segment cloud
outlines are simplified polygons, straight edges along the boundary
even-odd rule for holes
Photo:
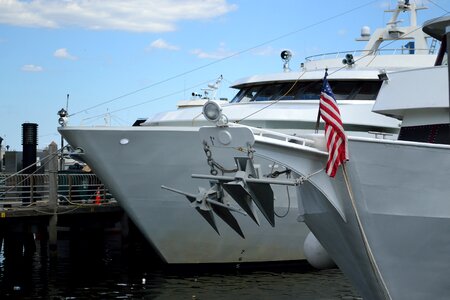
[[[201,49],[195,49],[191,51],[191,53],[199,58],[206,59],[220,59],[228,57],[234,55],[235,53],[231,51],[226,49],[224,43],[221,43],[218,49],[214,51],[210,52],[207,52]]]
[[[198,20],[213,19],[237,9],[236,5],[227,3],[227,0],[121,0],[93,0],[89,1],[81,0],[62,1],[46,0],[30,0],[26,1],[16,0],[0,0],[0,23],[16,26],[27,27],[42,27],[49,28],[78,27],[93,30],[117,30],[141,32],[164,32],[176,30],[176,22],[187,20]]]
[[[261,56],[270,56],[277,53],[281,53],[281,51],[277,51],[270,46],[266,46],[268,47],[260,47],[253,50],[252,51],[251,53],[254,55]]]
[[[391,1],[383,1],[379,3],[378,6],[382,9],[388,9],[392,8],[391,3]],[[394,7],[396,6],[394,3]]]
[[[174,45],[169,44],[164,40],[160,38],[152,42],[147,49],[149,50],[154,49],[162,49],[174,51],[179,50],[179,47]]]
[[[339,36],[346,36],[347,34],[347,29],[339,29],[337,33]]]
[[[23,66],[22,66],[21,70],[27,72],[41,72],[43,71],[43,67],[31,64],[27,64]]]
[[[54,53],[54,57],[65,59],[72,60],[76,60],[77,58],[77,57],[70,54],[69,53],[66,48],[59,48],[61,49],[57,49]]]

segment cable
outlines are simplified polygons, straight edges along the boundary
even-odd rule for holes
[[[236,124],[256,114],[281,101],[298,82],[305,72],[303,72],[294,82],[289,90],[285,94],[281,96],[277,99],[263,107],[258,109],[252,113],[240,119],[235,121]],[[373,58],[366,66],[370,65],[380,51],[384,49],[388,46],[395,42],[399,41],[404,35],[408,35],[414,32],[423,28],[423,26],[418,26],[418,27],[403,35],[391,41],[386,43],[375,52],[375,55],[373,55]],[[336,73],[341,71],[348,67],[344,65],[344,66],[340,67],[333,71],[328,74],[329,76]],[[305,85],[305,89],[312,85],[317,83],[321,81],[322,79],[311,81],[311,82]],[[355,60],[355,63],[373,54],[369,52],[369,53],[362,56]],[[450,13],[444,9],[443,9],[446,13],[440,16],[442,17]]]
[[[447,13],[447,14],[450,13],[450,11],[447,10],[441,6],[437,4],[433,1],[432,0],[428,0],[428,1],[437,7],[441,9]]]
[[[244,53],[251,51],[260,47],[271,43],[289,36],[327,22],[345,15],[374,3],[378,0],[373,0],[366,3],[328,18],[326,18],[310,25],[306,26],[290,32],[256,45],[234,53],[228,56],[216,60],[198,67],[192,69],[167,78],[144,87],[121,95],[119,96],[84,109],[69,115],[69,116],[73,116],[112,102],[137,93],[147,89],[161,84],[205,68],[219,63]]]
[[[187,89],[192,89],[205,84],[212,81],[208,80],[190,87],[174,92],[155,98],[141,102],[137,104],[131,105],[123,108],[108,112],[108,114],[114,113],[125,110],[129,109],[148,103],[163,99],[164,98],[172,96],[183,92]],[[98,115],[83,119],[83,121],[89,120],[97,118],[102,117],[106,114],[104,113]]]

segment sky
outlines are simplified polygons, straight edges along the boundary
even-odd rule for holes
[[[57,111],[67,106],[69,114],[69,125],[130,125],[138,118],[146,118],[163,111],[175,109],[178,101],[190,99],[192,92],[201,93],[201,89],[222,75],[223,80],[217,96],[231,99],[236,91],[228,87],[238,79],[256,74],[282,72],[281,50],[288,49],[293,53],[290,65],[295,71],[308,55],[364,48],[364,44],[354,41],[359,37],[362,26],[369,26],[373,32],[377,27],[384,27],[390,16],[385,10],[396,6],[397,0],[348,0],[342,1],[328,0],[316,1],[294,0],[92,0],[0,0],[0,136],[3,140],[2,147],[8,145],[10,150],[21,151],[22,123],[38,123],[38,148],[43,149],[53,141],[59,143]],[[419,12],[418,23],[447,14],[450,9],[450,0],[410,0],[429,8]],[[404,15],[405,22],[409,19]]]

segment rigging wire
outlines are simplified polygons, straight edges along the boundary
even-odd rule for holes
[[[267,104],[267,105],[258,109],[244,117],[239,120],[236,120],[235,123],[238,123],[260,112],[281,101],[292,89],[299,81],[305,72],[303,72],[293,83],[291,87],[288,91],[272,102]],[[370,65],[380,51],[391,45],[391,44],[400,40],[404,35],[408,35],[414,32],[423,28],[423,26],[416,26],[418,27],[391,41],[386,43],[375,52],[372,59],[366,66]],[[345,65],[341,67],[329,72],[329,76],[336,73],[341,71],[348,67]],[[318,80],[313,80],[304,87],[307,88],[323,80],[318,78]],[[363,55],[355,60],[355,63],[373,54],[370,53]],[[450,13],[444,9],[443,9],[446,13],[440,16],[441,17],[445,16]],[[434,4],[431,0],[428,1],[432,2]]]
[[[450,11],[449,11],[443,7],[436,3],[432,0],[428,0],[428,1],[437,7],[441,9],[447,13],[447,14],[450,13]]]
[[[150,88],[154,87],[172,80],[194,72],[208,67],[237,56],[251,51],[258,48],[279,40],[300,32],[314,27],[332,20],[341,17],[354,11],[358,10],[378,1],[379,0],[373,0],[365,3],[356,7],[335,15],[321,20],[310,25],[308,25],[298,29],[279,36],[243,50],[234,53],[230,55],[200,66],[192,69],[167,78],[151,84],[136,90],[126,93],[106,101],[97,104],[69,115],[69,116],[73,116],[110,103],[137,93]]]
[[[110,114],[137,107],[148,103],[153,102],[178,94],[182,93],[187,89],[193,89],[206,84],[212,81],[213,80],[208,80],[187,88],[183,88],[183,90],[179,90],[159,97],[148,100],[135,104],[119,109],[111,111],[108,111],[107,114]],[[102,117],[106,114],[104,113],[101,114],[83,119],[82,121],[85,121]]]

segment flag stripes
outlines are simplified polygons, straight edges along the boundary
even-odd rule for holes
[[[320,99],[319,112],[321,117],[325,123],[325,136],[327,143],[327,148],[329,154],[326,169],[326,173],[331,177],[335,176],[339,166],[349,160],[348,151],[347,138],[343,126],[339,109],[336,102],[335,98],[327,79],[327,73],[325,73]]]

